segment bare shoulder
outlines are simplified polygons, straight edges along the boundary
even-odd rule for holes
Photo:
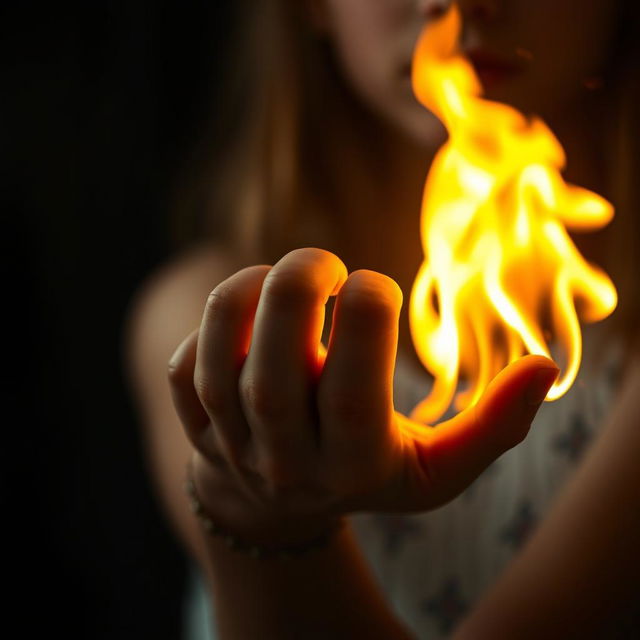
[[[194,553],[198,553],[196,537],[182,491],[182,477],[191,449],[174,408],[167,373],[169,360],[177,347],[187,335],[199,326],[208,295],[215,286],[240,268],[225,250],[209,245],[200,245],[180,255],[148,276],[131,300],[124,321],[122,351],[123,368],[142,433],[150,476],[161,504],[177,533]]]
[[[210,290],[240,266],[233,264],[231,253],[223,248],[209,244],[202,244],[191,248],[158,268],[148,276],[136,293],[129,308],[129,315],[140,312],[151,304],[170,304],[178,299],[183,303],[193,300],[194,304],[199,302],[204,291],[205,298]]]
[[[203,244],[190,249],[150,274],[136,292],[129,304],[125,319],[124,344],[125,357],[148,347],[162,350],[165,342],[168,349],[175,340],[174,349],[185,336],[199,324],[208,293],[219,283],[240,267],[233,260],[229,252],[219,247]]]

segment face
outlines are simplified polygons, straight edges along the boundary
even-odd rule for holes
[[[484,87],[486,97],[510,104],[527,113],[536,113],[547,119],[569,114],[592,90],[604,68],[614,31],[617,3],[609,0],[506,0],[458,0],[463,17],[462,48],[474,65]],[[437,19],[448,6],[447,0],[317,0],[311,4],[318,26],[329,36],[348,83],[369,108],[394,126],[426,144],[440,143],[443,135],[442,126],[414,98],[410,82],[410,71],[413,48],[422,29],[430,20]]]

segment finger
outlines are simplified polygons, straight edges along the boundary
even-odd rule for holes
[[[187,436],[194,448],[205,457],[213,467],[225,473],[230,470],[239,481],[244,483],[244,478],[236,473],[236,467],[229,465],[229,455],[225,453],[224,448],[198,395],[194,383],[194,376],[198,338],[201,329],[194,329],[177,348],[169,362],[168,373],[172,398],[175,409]]]
[[[253,323],[262,285],[271,267],[264,265],[247,267],[217,285],[208,297],[201,324],[197,348],[194,381],[196,392],[211,421],[212,427],[226,454],[235,462],[250,435],[238,396],[238,381],[241,369],[249,348]]]
[[[393,280],[382,274],[366,270],[353,272],[338,294],[325,366],[322,373],[318,393],[322,427],[321,439],[322,447],[339,465],[341,460],[350,465],[359,458],[370,462],[394,444],[395,431],[392,427],[393,409],[393,375],[397,348],[399,315],[402,304],[402,292]]]
[[[258,306],[250,349],[241,376],[241,399],[253,436],[257,458],[266,478],[272,482],[286,484],[292,481],[315,449],[312,385],[318,364],[318,351],[324,321],[325,305],[330,295],[337,291],[347,276],[346,268],[336,255],[320,249],[305,248],[293,251],[281,259],[273,268],[265,280]]]
[[[516,361],[501,371],[489,385],[477,405],[466,410],[451,419],[433,428],[418,426],[407,419],[400,420],[400,428],[415,438],[416,451],[423,468],[433,486],[433,498],[436,506],[451,499],[465,488],[490,464],[504,452],[521,442],[526,436],[537,411],[559,372],[554,363],[545,357],[530,355]]]
[[[193,444],[197,447],[197,440],[209,424],[209,418],[200,401],[194,387],[194,375],[199,329],[195,329],[179,345],[170,359],[168,366],[168,375],[172,399],[174,406],[187,435]]]

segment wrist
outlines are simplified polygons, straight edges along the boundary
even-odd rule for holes
[[[255,557],[295,557],[324,547],[343,524],[345,519],[334,515],[322,514],[305,515],[279,511],[275,506],[251,500],[229,481],[222,481],[215,469],[204,459],[196,454],[187,468],[185,487],[191,506],[205,533],[223,543],[232,550],[246,553]]]

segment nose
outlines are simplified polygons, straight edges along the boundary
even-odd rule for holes
[[[417,5],[418,11],[426,20],[434,20],[442,16],[450,6],[451,2],[450,0],[417,0]]]

